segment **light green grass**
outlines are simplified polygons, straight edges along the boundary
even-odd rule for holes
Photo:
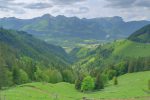
[[[116,42],[114,45],[115,49],[113,53],[115,55],[119,55],[131,57],[146,57],[150,56],[150,44],[142,43],[133,42],[128,40],[124,40],[126,41]]]
[[[81,100],[82,97],[95,98],[97,99],[102,98],[130,98],[137,97],[150,96],[150,94],[145,93],[143,90],[143,89],[147,89],[148,81],[150,78],[150,71],[145,71],[147,72],[143,72],[128,74],[121,76],[118,78],[119,84],[116,86],[113,85],[111,80],[107,87],[105,87],[105,89],[101,91],[89,93],[83,93],[79,92],[74,88],[74,84],[64,83],[53,84],[45,83],[32,83],[26,84],[22,87],[19,86],[2,91],[2,93],[1,94],[6,96],[6,100]],[[58,99],[54,99],[57,95]]]

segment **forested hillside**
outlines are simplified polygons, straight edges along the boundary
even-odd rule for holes
[[[0,74],[0,87],[5,86],[7,86],[15,84],[19,84],[27,82],[36,81],[42,80],[49,81],[49,78],[45,79],[47,77],[43,74],[46,73],[44,70],[48,69],[55,72],[52,73],[61,75],[60,72],[66,69],[69,69],[70,64],[69,57],[65,51],[60,47],[48,44],[40,40],[36,39],[31,35],[27,34],[27,33],[22,31],[8,30],[1,28],[0,29],[0,69],[1,67]],[[60,82],[62,79],[63,81],[62,76],[59,76],[61,77]]]

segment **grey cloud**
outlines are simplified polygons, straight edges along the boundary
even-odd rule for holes
[[[81,8],[72,9],[68,9],[64,12],[71,14],[80,14],[89,12],[89,8],[85,7],[79,7]]]
[[[150,8],[150,0],[137,0],[135,4],[136,5],[140,7],[146,7]]]
[[[42,9],[51,8],[53,6],[49,3],[32,3],[34,4],[30,4],[26,6],[25,7],[25,8],[32,9]]]
[[[24,5],[24,3],[17,3],[13,2],[16,0],[0,0],[0,11],[6,12],[5,11],[9,12],[12,11],[13,13],[20,14],[24,13],[26,11],[16,8],[19,6]]]
[[[88,0],[49,0],[52,1],[54,4],[59,5],[67,5],[70,4],[68,5],[80,2],[86,1]]]
[[[108,5],[107,6],[115,8],[124,8],[137,7],[146,7],[150,8],[150,0],[106,0],[108,1]]]
[[[135,0],[107,0],[109,3],[107,6],[119,8],[125,8],[130,7],[137,1]]]
[[[0,6],[5,8],[9,8],[12,7],[24,5],[24,3],[17,3],[13,2],[16,0],[0,0]]]

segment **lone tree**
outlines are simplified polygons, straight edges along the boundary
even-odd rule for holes
[[[113,78],[114,84],[114,85],[118,85],[118,81],[117,77],[115,77]]]
[[[84,91],[82,92],[86,91],[90,91],[94,89],[94,81],[92,77],[90,76],[88,76],[84,78],[81,86],[81,91]]]
[[[95,81],[95,89],[103,89],[104,88],[104,84],[101,74],[98,74]]]

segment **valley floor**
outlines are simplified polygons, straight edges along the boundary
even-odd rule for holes
[[[55,84],[45,83],[30,83],[7,89],[0,92],[0,96],[2,99],[5,98],[4,100],[82,100],[83,97],[91,98],[91,100],[133,100],[150,100],[150,94],[146,92],[148,87],[148,81],[150,78],[150,71],[144,71],[146,72],[142,72],[127,74],[120,76],[118,79],[119,84],[116,86],[112,85],[112,81],[109,82],[108,86],[105,87],[105,89],[100,91],[88,93],[82,93],[78,91],[74,88],[74,84],[64,83],[65,82]]]

